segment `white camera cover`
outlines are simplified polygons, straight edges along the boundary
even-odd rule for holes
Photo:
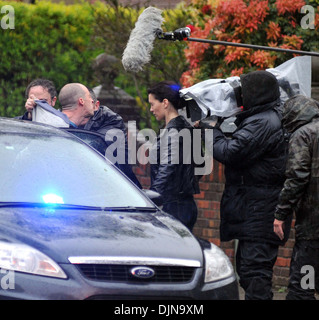
[[[191,87],[180,90],[180,96],[186,100],[194,100],[196,104],[190,104],[191,108],[197,105],[200,108],[201,114],[199,114],[197,109],[196,120],[201,120],[211,116],[225,117],[226,118],[235,115],[242,110],[238,104],[234,88],[239,87],[240,85],[240,77],[230,77],[225,79],[211,79],[198,83]],[[275,68],[266,69],[266,71],[270,72],[276,76],[280,86],[280,93],[281,107],[288,98],[297,94],[301,94],[310,97],[311,95],[311,56],[300,56],[289,60]]]

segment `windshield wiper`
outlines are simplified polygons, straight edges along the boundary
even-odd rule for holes
[[[102,209],[105,211],[112,211],[129,212],[155,212],[159,210],[155,207],[141,207],[127,206],[125,207],[106,207]]]
[[[26,202],[0,202],[0,207],[29,207],[27,208],[34,207],[43,207],[47,208],[64,209],[70,209],[89,210],[103,210],[103,208],[95,206],[76,205],[70,204],[50,203],[27,202]]]
[[[158,208],[154,207],[136,207],[132,206],[120,207],[101,207],[95,206],[77,205],[71,204],[49,203],[27,202],[0,202],[0,207],[41,207],[59,209],[67,209],[90,210],[100,210],[105,211],[138,212],[156,212]]]

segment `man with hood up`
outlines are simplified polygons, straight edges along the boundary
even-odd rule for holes
[[[295,230],[296,241],[294,247],[291,262],[289,288],[286,299],[315,299],[315,289],[319,292],[319,107],[318,102],[312,99],[301,95],[297,95],[287,100],[284,106],[283,117],[283,124],[286,129],[291,135],[289,142],[289,153],[286,171],[286,178],[275,213],[274,230],[279,238],[283,238],[283,227],[284,222],[291,217],[294,211],[296,215]],[[305,276],[308,281],[302,281]]]
[[[213,154],[214,158],[225,165],[225,175],[226,181],[220,209],[221,218],[220,233],[221,241],[228,241],[234,239],[239,239],[236,255],[236,269],[240,278],[239,282],[245,291],[245,299],[266,300],[273,299],[272,282],[273,266],[277,258],[278,246],[286,241],[289,231],[289,224],[287,224],[286,236],[283,240],[279,239],[273,231],[274,212],[284,180],[287,144],[281,122],[280,114],[276,110],[280,103],[279,99],[280,95],[278,82],[275,76],[266,71],[255,71],[241,76],[241,82],[243,105],[243,111],[237,115],[236,123],[237,129],[229,140],[218,128],[214,128],[213,135],[214,135]]]

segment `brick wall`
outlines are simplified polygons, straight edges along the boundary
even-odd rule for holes
[[[222,248],[234,264],[235,262],[235,241],[223,242],[220,241],[219,233],[220,215],[220,202],[224,186],[224,179],[223,166],[214,160],[213,171],[210,175],[203,176],[200,182],[200,187],[201,193],[195,196],[199,213],[197,221],[193,231],[194,235],[206,239]],[[290,259],[294,242],[294,230],[292,229],[289,239],[284,247],[280,247],[278,257],[274,269],[273,282],[274,286],[287,286],[289,277],[289,271]],[[134,172],[144,188],[148,189],[150,185],[150,170],[149,165],[140,165],[140,164],[134,167]]]

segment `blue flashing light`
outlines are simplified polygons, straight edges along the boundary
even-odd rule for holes
[[[178,91],[182,88],[177,84],[173,84],[169,86],[171,87],[170,88],[174,91]]]
[[[47,204],[64,204],[64,201],[62,197],[52,193],[48,194],[46,194],[42,196],[43,201]]]

